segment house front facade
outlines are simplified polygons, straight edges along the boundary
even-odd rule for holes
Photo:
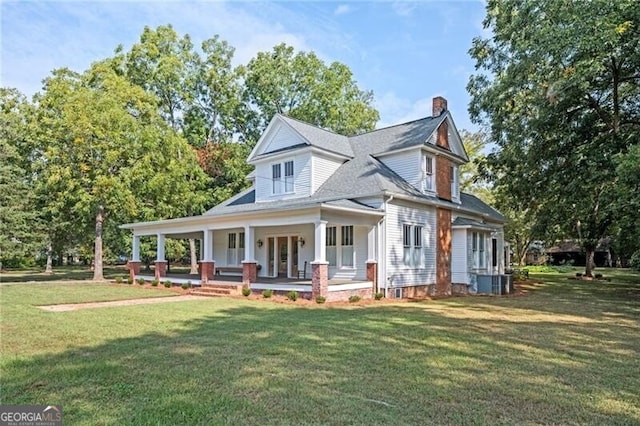
[[[255,169],[247,178],[252,182],[249,188],[199,216],[122,225],[134,233],[130,266],[132,276],[140,276],[140,237],[155,236],[157,243],[156,278],[166,276],[165,238],[194,238],[200,241],[200,275],[194,284],[211,284],[236,274],[243,285],[254,289],[297,290],[313,297],[322,296],[330,300],[344,299],[354,294],[370,298],[376,291],[397,298],[476,292],[483,277],[498,277],[504,273],[504,216],[477,198],[459,190],[458,170],[468,159],[444,97],[435,97],[431,116],[352,137],[343,136],[279,114],[274,117],[247,159]]]

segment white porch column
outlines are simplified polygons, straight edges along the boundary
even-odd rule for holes
[[[377,225],[374,226],[369,227],[367,235],[367,257],[368,261],[378,261],[377,254]]]
[[[249,262],[256,262],[255,257],[255,242],[254,227],[245,224],[245,248],[244,261]]]
[[[165,260],[165,235],[158,232],[157,237],[157,261],[160,261],[164,262]]]
[[[202,261],[209,262],[213,260],[213,230],[204,230],[203,232],[204,234],[202,242],[201,250],[202,256]]]
[[[134,235],[132,241],[132,258],[131,260],[135,262],[139,262],[140,260],[140,236]]]
[[[326,262],[326,229],[327,221],[319,221],[315,223],[315,232],[314,236],[315,246],[315,262]]]

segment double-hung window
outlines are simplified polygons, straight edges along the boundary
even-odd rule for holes
[[[403,262],[405,266],[414,267],[418,267],[422,265],[423,243],[423,227],[418,225],[403,224]]]
[[[485,268],[486,264],[485,235],[483,233],[473,232],[472,235],[472,244],[473,264],[474,268],[482,269]]]
[[[336,241],[337,243],[336,226],[326,227],[326,259],[330,266],[337,266],[337,248]]]
[[[343,226],[341,228],[341,266],[346,267],[353,267],[354,263],[353,230],[353,225]]]
[[[227,262],[228,265],[237,265],[237,238],[236,233],[229,233],[228,236]]]
[[[277,163],[279,164],[273,164],[272,167],[272,188],[273,194],[280,194],[282,191],[282,181],[281,164]]]
[[[272,194],[290,193],[294,192],[294,160],[290,160],[283,163],[272,164]]]
[[[457,166],[451,166],[450,170],[451,172],[451,194],[452,198],[459,198],[459,191],[458,174],[458,170]]]
[[[433,175],[434,167],[434,161],[433,157],[429,155],[424,155],[424,191],[434,191],[434,179]]]

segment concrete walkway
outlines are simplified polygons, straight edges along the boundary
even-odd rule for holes
[[[53,312],[61,312],[95,308],[123,306],[176,302],[195,300],[206,300],[206,297],[191,295],[181,295],[177,296],[172,296],[153,298],[132,299],[112,301],[69,304],[45,305],[37,306],[43,310]]]

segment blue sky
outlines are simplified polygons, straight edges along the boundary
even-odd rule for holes
[[[111,1],[4,1],[0,2],[2,59],[0,85],[15,88],[30,96],[41,89],[41,82],[54,68],[67,67],[77,71],[84,71],[92,62],[112,55],[117,45],[121,44],[127,49],[138,40],[144,27],[171,24],[179,34],[189,34],[196,45],[216,34],[236,48],[235,64],[247,63],[257,52],[270,50],[276,44],[285,42],[299,50],[312,51],[326,61],[340,61],[350,67],[360,88],[374,91],[375,105],[381,114],[380,127],[423,117],[431,113],[431,99],[438,94],[445,97],[459,129],[477,130],[468,118],[466,85],[470,74],[474,72],[474,63],[467,53],[473,37],[483,35],[484,1],[418,2],[377,1],[373,2],[317,2],[299,1],[275,2]]]

